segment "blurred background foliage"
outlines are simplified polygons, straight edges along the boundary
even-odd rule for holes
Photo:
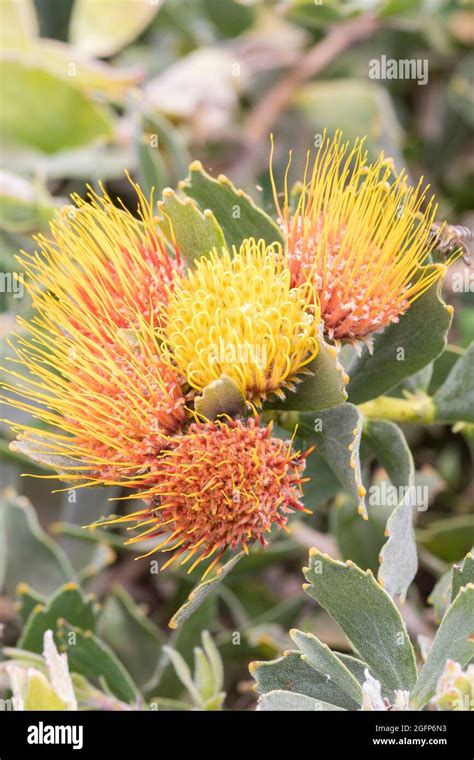
[[[307,154],[324,130],[342,129],[347,138],[365,134],[371,157],[384,150],[416,180],[425,175],[438,197],[440,218],[472,228],[474,214],[472,192],[474,167],[472,79],[474,22],[468,2],[448,0],[272,0],[0,0],[1,169],[0,174],[0,270],[16,272],[15,252],[34,249],[33,234],[45,229],[55,209],[66,203],[70,193],[103,182],[110,192],[133,204],[126,168],[147,192],[154,185],[157,193],[186,177],[190,160],[198,158],[212,175],[226,174],[271,213],[272,203],[268,172],[270,131],[275,139],[274,171],[280,181],[293,149],[292,180],[299,178]],[[189,662],[205,628],[210,631],[225,663],[226,707],[245,708],[254,704],[247,668],[249,659],[272,657],[292,644],[286,631],[296,623],[339,650],[348,645],[329,617],[302,598],[300,568],[312,544],[376,570],[387,516],[378,510],[367,524],[360,520],[331,468],[317,457],[310,461],[306,500],[315,514],[296,524],[290,537],[280,536],[265,552],[257,551],[237,566],[221,586],[170,636],[167,623],[197,580],[177,570],[158,576],[113,534],[83,532],[79,527],[118,507],[112,502],[119,494],[92,489],[51,493],[53,481],[40,478],[48,473],[7,449],[11,434],[1,422],[0,471],[4,493],[0,537],[0,618],[4,623],[4,644],[17,643],[29,611],[69,581],[96,595],[102,605],[96,625],[97,645],[92,662],[109,657],[115,696],[129,701],[131,691],[123,665],[147,698],[179,699],[182,708],[199,702],[220,707],[222,684],[218,672],[208,694],[196,695],[180,660],[171,661],[162,648],[166,640]],[[474,542],[472,463],[474,454],[474,425],[424,427],[414,424],[403,427],[415,461],[417,483],[429,484],[430,506],[418,519],[420,569],[403,611],[410,631],[430,635],[442,599],[442,587],[430,605],[426,598],[449,564],[462,558]],[[457,263],[445,282],[446,300],[456,307],[449,348],[434,365],[431,385],[440,385],[459,353],[474,337],[473,294],[452,292],[452,278],[464,265]],[[430,80],[424,86],[411,79],[375,81],[368,77],[369,61],[381,57],[428,59]],[[28,299],[0,293],[2,358],[17,314],[29,313]],[[25,471],[41,477],[20,479]],[[370,455],[362,465],[374,469]],[[387,477],[382,469],[372,476]]]

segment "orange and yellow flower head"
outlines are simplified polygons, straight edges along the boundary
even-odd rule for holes
[[[21,258],[36,314],[32,320],[20,320],[20,333],[12,343],[15,355],[8,363],[12,383],[6,386],[10,404],[42,421],[49,428],[12,425],[34,459],[35,450],[46,453],[59,471],[71,479],[87,479],[110,482],[135,476],[145,469],[167,442],[168,436],[177,432],[185,419],[183,383],[160,350],[155,332],[162,326],[174,277],[182,270],[180,261],[170,256],[157,236],[150,205],[139,193],[140,219],[114,205],[106,195],[100,198],[91,193],[91,204],[76,198],[76,206],[53,222],[51,228],[52,238],[38,237],[40,251],[32,255],[23,253]]]
[[[359,139],[351,146],[338,132],[334,139],[326,138],[319,149],[311,170],[308,159],[301,193],[292,211],[286,185],[283,209],[279,204],[274,183],[274,192],[281,223],[286,237],[288,265],[291,271],[292,285],[299,286],[310,279],[318,296],[326,335],[330,338],[353,341],[362,339],[398,320],[412,302],[428,288],[443,273],[443,266],[421,269],[432,247],[431,229],[436,210],[433,198],[427,200],[421,181],[416,188],[408,186],[406,172],[394,173],[393,162],[382,155],[372,164],[368,163],[364,141]]]
[[[311,283],[307,282],[293,287],[290,272],[277,245],[266,245],[264,241],[247,239],[238,251],[214,251],[196,262],[194,269],[176,283],[170,299],[167,323],[164,330],[164,343],[172,360],[193,389],[200,391],[213,381],[225,375],[234,381],[248,400],[258,406],[272,393],[284,398],[284,389],[292,389],[318,351],[317,333],[319,322],[319,312]]]
[[[77,327],[87,332],[86,317],[79,317],[83,310],[90,312],[96,331],[102,320],[105,324],[103,336],[107,339],[111,325],[124,329],[132,329],[137,326],[140,316],[156,327],[162,323],[175,277],[184,273],[185,268],[177,250],[174,257],[170,255],[158,233],[153,210],[153,196],[147,200],[138,186],[134,185],[138,203],[138,219],[121,205],[116,207],[106,192],[101,197],[90,189],[87,201],[76,194],[72,196],[75,205],[66,206],[51,224],[51,239],[41,234],[36,238],[40,251],[32,255],[23,254],[21,262],[30,281],[30,291],[38,300],[44,290],[51,290],[61,302],[70,304],[71,319],[75,318],[74,309],[78,312]]]
[[[291,442],[271,437],[271,426],[261,428],[256,417],[246,421],[234,420],[192,423],[184,435],[176,436],[171,446],[160,454],[148,477],[149,489],[141,493],[139,497],[149,499],[149,507],[126,517],[114,519],[111,523],[137,522],[137,526],[145,528],[129,542],[161,537],[158,542],[146,556],[160,550],[173,553],[167,565],[181,557],[181,565],[193,561],[189,569],[206,560],[211,560],[206,573],[217,563],[226,549],[247,551],[249,542],[257,541],[264,545],[273,526],[285,527],[289,513],[304,509],[301,499],[301,475],[305,466],[305,454],[292,451]]]

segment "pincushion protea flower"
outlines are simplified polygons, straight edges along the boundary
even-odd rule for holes
[[[91,196],[91,205],[76,198],[77,208],[51,224],[53,239],[37,238],[42,252],[20,258],[28,276],[27,284],[37,313],[32,321],[18,320],[23,331],[12,346],[17,358],[11,359],[25,374],[13,369],[7,370],[16,384],[4,386],[12,396],[6,402],[48,424],[48,430],[13,424],[14,430],[30,444],[30,454],[36,449],[52,457],[67,457],[69,461],[61,467],[61,459],[55,460],[60,471],[72,479],[87,478],[108,482],[132,476],[146,468],[167,441],[167,436],[177,431],[185,419],[184,400],[180,379],[161,353],[155,332],[162,321],[174,274],[182,265],[169,256],[157,237],[150,206],[139,192],[140,220],[113,205],[108,197]]]
[[[30,289],[36,300],[44,304],[44,291],[51,290],[61,302],[69,304],[70,318],[84,333],[89,331],[83,312],[89,312],[97,330],[102,320],[106,323],[103,335],[106,340],[112,326],[127,329],[136,327],[140,315],[157,326],[163,318],[175,274],[184,274],[185,268],[177,250],[172,258],[158,234],[153,213],[153,196],[147,200],[138,186],[134,185],[138,200],[138,219],[124,208],[115,206],[105,191],[99,196],[89,188],[88,201],[75,194],[71,197],[76,205],[63,207],[60,216],[51,223],[52,240],[43,235],[36,236],[41,251],[31,255],[24,253],[19,260],[30,280]]]
[[[246,397],[258,406],[271,393],[284,397],[283,389],[292,389],[305,367],[318,353],[318,343],[316,337],[319,315],[312,288],[308,281],[293,287],[290,281],[290,274],[277,245],[267,246],[264,241],[249,239],[232,255],[228,250],[216,251],[196,262],[195,268],[177,282],[170,298],[167,324],[164,331],[164,341],[172,359],[191,387],[199,391],[224,374],[234,380]]]
[[[185,564],[197,555],[188,572],[203,561],[213,558],[204,575],[212,569],[227,549],[248,551],[248,543],[255,540],[264,545],[273,525],[284,527],[289,513],[295,510],[307,511],[301,502],[301,475],[305,466],[305,458],[308,453],[292,452],[291,442],[271,437],[271,426],[259,427],[258,419],[251,418],[247,421],[233,420],[191,424],[186,434],[175,437],[170,447],[160,454],[148,476],[149,489],[139,494],[140,498],[148,498],[149,506],[133,514],[100,523],[101,525],[134,522],[137,528],[145,528],[138,536],[129,539],[130,543],[156,537],[162,538],[145,557],[159,550],[174,553],[162,569],[184,555],[181,564]]]
[[[382,155],[372,164],[368,163],[362,140],[356,140],[353,146],[343,142],[339,131],[333,140],[326,138],[320,148],[309,176],[308,159],[301,193],[294,211],[290,210],[289,195],[286,188],[283,209],[279,204],[274,182],[272,177],[275,199],[287,244],[287,257],[293,285],[298,286],[310,279],[319,297],[321,314],[326,333],[331,338],[354,341],[361,339],[399,319],[413,301],[425,291],[445,271],[443,266],[420,270],[433,246],[431,230],[436,210],[433,197],[429,200],[423,212],[427,188],[423,189],[421,180],[416,188],[407,186],[407,175],[405,171],[395,176],[392,161]]]

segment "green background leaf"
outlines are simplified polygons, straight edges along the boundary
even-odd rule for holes
[[[0,129],[6,143],[25,145],[46,153],[54,153],[61,150],[87,144],[100,138],[104,140],[111,135],[112,125],[111,117],[105,108],[92,100],[71,84],[36,66],[32,66],[13,60],[2,60],[0,64],[0,76],[2,83],[2,108],[0,112]]]
[[[54,631],[58,618],[64,618],[71,624],[86,629],[94,630],[95,626],[96,611],[93,602],[90,598],[86,599],[77,584],[70,583],[58,589],[45,605],[38,605],[32,612],[28,619],[18,642],[18,647],[32,652],[43,653],[43,634],[49,629]]]
[[[435,407],[435,419],[450,422],[462,421],[474,423],[474,341],[456,362],[444,382],[434,395],[433,400]]]
[[[70,671],[79,673],[90,679],[103,678],[111,692],[119,699],[129,703],[138,703],[141,698],[139,691],[122,664],[110,648],[89,630],[85,631],[70,625],[66,621],[58,620],[57,636],[60,644],[60,649],[67,652]]]
[[[0,499],[0,534],[5,542],[0,561],[4,562],[3,579],[3,590],[13,597],[18,582],[26,582],[38,593],[49,594],[68,581],[75,580],[75,574],[66,555],[40,527],[35,511],[29,501],[24,496],[20,497],[9,491],[4,493]],[[0,566],[0,581],[2,573]]]

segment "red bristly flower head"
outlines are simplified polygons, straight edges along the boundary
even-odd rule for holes
[[[137,522],[136,528],[143,526],[145,530],[129,542],[135,542],[154,537],[162,538],[146,556],[159,550],[175,552],[165,566],[184,555],[181,565],[198,555],[188,572],[202,561],[213,558],[204,575],[208,573],[227,549],[248,551],[248,543],[256,540],[265,546],[272,526],[285,527],[290,512],[305,511],[301,499],[301,479],[307,453],[292,452],[291,442],[271,437],[271,426],[259,427],[258,420],[252,418],[246,421],[234,420],[190,424],[187,434],[176,437],[168,450],[162,452],[149,474],[149,490],[139,495],[149,499],[149,507],[122,518],[115,519],[106,523]]]

